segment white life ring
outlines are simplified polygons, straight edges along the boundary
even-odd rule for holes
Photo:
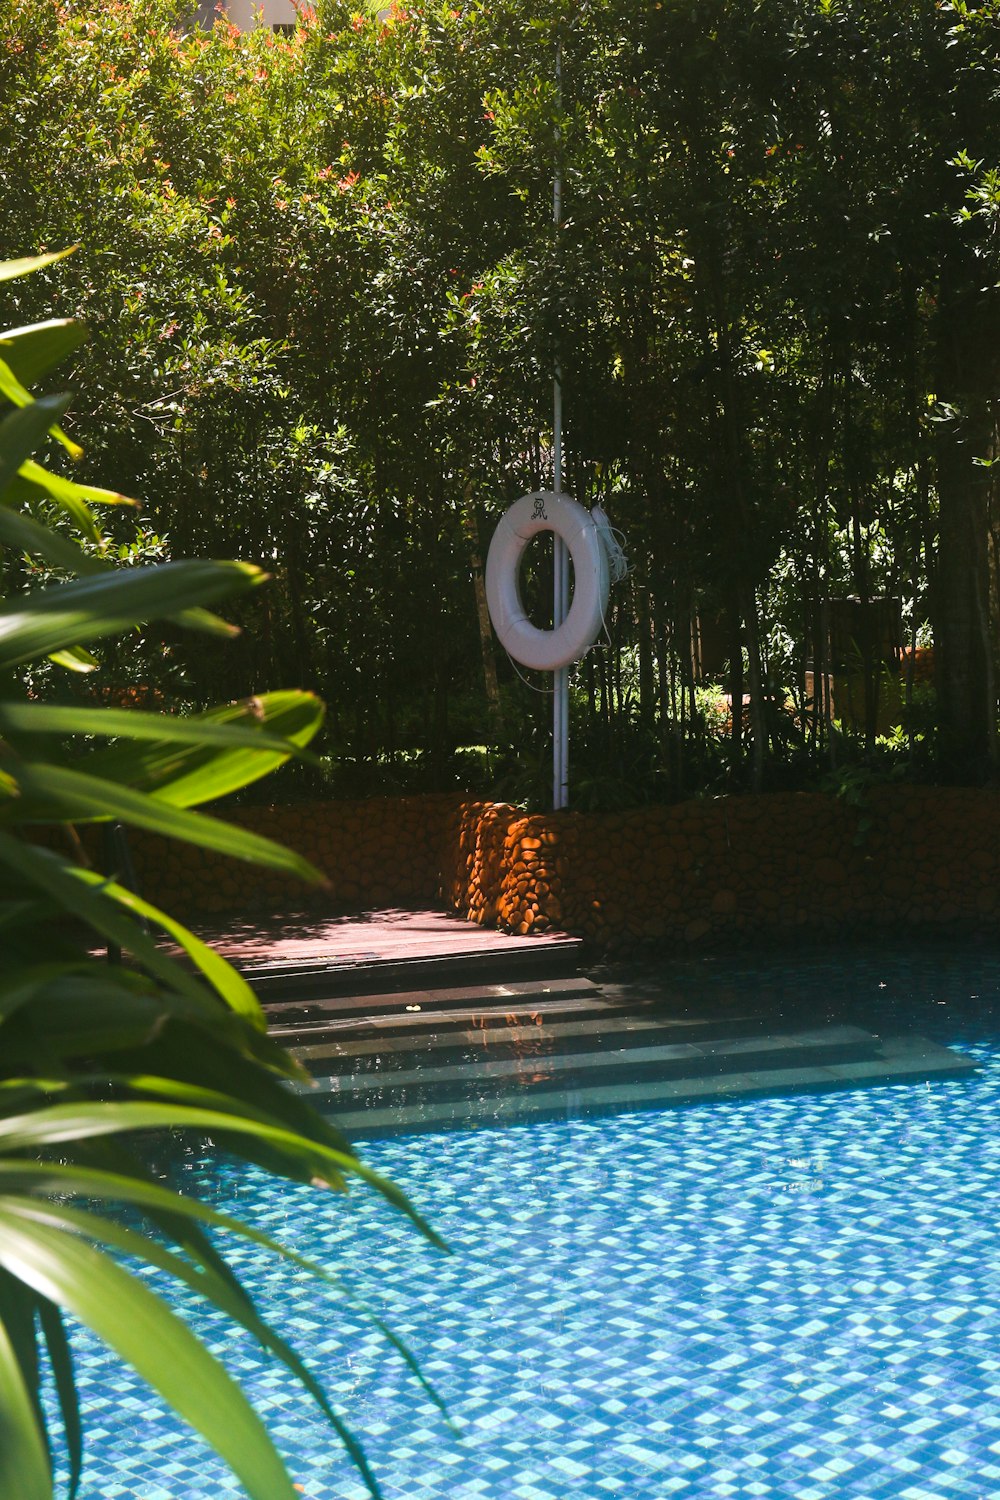
[[[610,588],[608,558],[596,522],[585,508],[566,494],[540,490],[521,497],[504,513],[493,536],[487,558],[485,582],[490,616],[499,640],[513,659],[530,668],[552,672],[582,658],[597,638],[604,622]],[[565,542],[572,559],[574,579],[572,602],[563,624],[552,630],[539,629],[528,620],[520,593],[520,570],[525,550],[531,538],[541,531],[552,531]]]

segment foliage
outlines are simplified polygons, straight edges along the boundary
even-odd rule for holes
[[[830,665],[829,606],[848,597],[899,599],[910,645],[932,623],[942,674],[940,770],[980,776],[993,753],[989,735],[962,745],[961,723],[996,707],[990,671],[1000,645],[1000,510],[993,453],[999,341],[997,2],[805,0],[566,4],[402,5],[376,13],[322,0],[289,37],[185,28],[182,0],[13,0],[0,21],[1,156],[9,253],[40,223],[45,243],[81,242],[81,253],[22,296],[26,318],[55,292],[88,315],[96,338],[76,355],[98,475],[127,474],[158,534],[182,555],[241,554],[276,572],[261,631],[229,651],[200,652],[197,680],[182,640],[147,661],[150,678],[190,702],[247,691],[287,669],[333,702],[325,748],[371,767],[419,750],[437,777],[462,741],[530,748],[545,709],[499,661],[500,697],[488,701],[491,647],[478,636],[474,579],[493,521],[510,499],[551,476],[550,377],[557,356],[563,372],[569,487],[585,502],[601,501],[626,532],[635,568],[607,623],[613,644],[635,655],[636,686],[603,654],[578,671],[574,740],[604,748],[580,772],[601,779],[636,709],[658,747],[642,795],[690,791],[704,771],[691,632],[716,637],[705,671],[751,702],[720,746],[730,786],[777,784],[799,765],[813,775],[835,755],[824,705],[806,679]],[[803,739],[793,744],[768,706],[778,685],[803,708]],[[558,158],[564,175],[565,224],[552,228],[551,177]],[[857,643],[868,676],[882,669],[877,641]],[[52,182],[71,148],[76,171]],[[877,724],[862,724],[869,754]]]
[[[60,434],[68,399],[30,396],[10,373],[39,378],[78,336],[72,325],[49,323],[0,336],[5,402],[0,412],[0,543],[10,584],[0,606],[0,1024],[0,1493],[12,1500],[50,1500],[55,1446],[41,1392],[49,1366],[64,1430],[72,1497],[79,1489],[83,1458],[82,1422],[66,1314],[86,1324],[130,1363],[226,1461],[253,1500],[294,1500],[296,1490],[260,1420],[220,1363],[122,1257],[138,1258],[230,1317],[294,1374],[345,1444],[373,1495],[379,1491],[361,1450],[307,1367],[278,1331],[262,1321],[216,1242],[240,1237],[298,1267],[325,1274],[251,1227],[166,1189],[144,1164],[142,1146],[151,1131],[183,1131],[290,1180],[343,1189],[363,1180],[420,1223],[398,1191],[366,1169],[337,1130],[286,1086],[301,1070],[267,1035],[264,1016],[244,979],[189,931],[129,889],[116,872],[98,873],[85,858],[78,827],[121,821],[314,880],[318,873],[283,847],[190,809],[262,776],[291,757],[302,757],[322,718],[322,704],[310,693],[282,691],[186,717],[66,702],[25,689],[25,675],[43,658],[59,673],[92,674],[105,640],[165,616],[206,641],[233,635],[211,607],[254,591],[265,575],[246,562],[146,562],[127,567],[101,535],[93,506],[100,492],[35,461],[32,452]],[[24,570],[34,558],[69,577],[24,591]],[[132,963],[108,967],[92,951],[100,941],[129,953]],[[50,256],[0,269],[0,279],[52,268]],[[61,512],[91,540],[86,551],[56,522]],[[174,954],[153,940],[150,923],[173,939]],[[54,825],[66,833],[61,843],[44,834]]]

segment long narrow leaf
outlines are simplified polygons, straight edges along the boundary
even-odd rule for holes
[[[83,1435],[78,1392],[74,1373],[72,1353],[61,1312],[57,1306],[44,1297],[39,1299],[39,1318],[51,1369],[64,1430],[69,1468],[69,1484],[67,1500],[75,1500],[82,1475],[83,1459]]]
[[[175,838],[250,863],[259,864],[310,882],[323,883],[325,876],[301,856],[274,841],[218,819],[176,807],[148,795],[69,768],[37,762],[9,761],[6,768],[15,776],[20,791],[15,814],[17,823],[66,821],[77,822],[118,820],[160,835]]]
[[[5,359],[23,385],[30,387],[39,379],[77,350],[86,340],[89,335],[85,324],[75,319],[52,319],[36,324],[5,330],[0,335],[0,357]]]
[[[102,1203],[128,1204],[148,1212],[173,1213],[245,1240],[330,1283],[346,1296],[348,1292],[331,1273],[248,1223],[221,1212],[196,1198],[184,1196],[151,1180],[93,1167],[55,1161],[0,1159],[0,1194],[26,1193],[48,1199],[61,1195]]]
[[[54,651],[123,631],[140,622],[172,615],[193,605],[204,605],[261,584],[267,575],[253,565],[237,562],[193,562],[164,563],[148,567],[105,573],[52,587],[8,603],[0,612],[0,670],[48,655]]]
[[[7,1019],[25,1004],[33,1000],[51,981],[72,973],[78,966],[68,962],[53,962],[20,967],[10,963],[0,978],[0,1021]]]
[[[33,257],[28,257],[0,262],[0,282],[15,279],[40,269],[43,269],[61,260],[75,251],[76,245],[56,252],[50,252]]]
[[[98,669],[100,664],[99,660],[83,647],[77,646],[50,653],[49,660],[70,670],[84,675]]]
[[[24,1382],[20,1366],[2,1320],[0,1320],[0,1494],[13,1500],[53,1500],[48,1455],[34,1404]]]
[[[128,1203],[151,1214],[171,1215],[192,1224],[204,1224],[216,1230],[232,1233],[320,1278],[365,1314],[402,1358],[435,1405],[452,1425],[441,1397],[419,1367],[415,1357],[404,1341],[329,1271],[261,1231],[194,1198],[183,1197],[162,1186],[125,1175],[72,1164],[41,1162],[0,1161],[0,1192],[40,1193],[47,1198],[58,1194],[94,1201]],[[216,1263],[220,1258],[206,1239],[195,1255],[201,1261],[210,1250]],[[176,1225],[168,1232],[178,1238]]]
[[[43,468],[30,459],[20,470],[22,478],[45,489],[58,503],[70,505],[77,503],[88,505],[92,503],[116,506],[137,507],[138,501],[119,492],[82,482],[71,480]]]
[[[75,543],[37,521],[28,514],[0,505],[0,542],[19,549],[29,555],[36,555],[71,574],[82,576],[105,576],[115,571],[110,564],[86,552]],[[164,618],[190,629],[224,638],[232,638],[240,633],[239,629],[206,609],[193,607],[176,614],[165,614]]]
[[[87,874],[49,851],[31,845],[0,831],[0,864],[6,865],[20,881],[26,881],[44,891],[68,914],[79,918],[112,942],[131,953],[135,960],[170,989],[191,1001],[207,1015],[214,1009],[213,998],[197,980],[159,948],[121,908],[117,902],[104,896],[87,878]]]
[[[182,924],[140,896],[114,881],[104,879],[94,872],[78,869],[77,878],[85,884],[100,887],[104,895],[136,915],[167,932],[189,956],[230,1009],[247,1020],[257,1031],[266,1032],[267,1022],[256,996],[247,982],[223,956],[200,939]]]
[[[103,574],[111,571],[109,566],[86,552],[76,543],[37,521],[27,513],[0,506],[0,543],[20,550],[27,554],[43,557],[46,561],[72,574]]]
[[[21,479],[43,492],[64,510],[82,532],[92,540],[99,540],[99,532],[96,521],[90,509],[91,503],[114,505],[136,506],[138,502],[119,493],[81,484],[54,473],[30,458],[20,466],[18,473]]]
[[[184,808],[219,799],[258,780],[293,755],[318,763],[303,750],[322,725],[325,709],[320,699],[311,694],[287,690],[219,709],[174,724],[189,726],[189,747],[181,750],[175,741],[182,738],[180,729],[148,746],[117,746],[74,762],[77,770],[141,790],[173,806]],[[245,726],[255,722],[261,726],[257,731]]]
[[[20,407],[29,407],[35,404],[36,400],[4,358],[0,357],[0,394],[14,405]],[[73,458],[82,457],[83,449],[65,434],[57,424],[53,424],[48,430],[62,445]]]
[[[0,1145],[6,1150],[43,1150],[50,1146],[137,1130],[188,1129],[208,1134],[247,1135],[266,1142],[287,1157],[289,1163],[312,1164],[323,1182],[334,1183],[348,1173],[362,1179],[408,1217],[435,1246],[446,1250],[445,1244],[396,1185],[369,1168],[358,1159],[246,1114],[168,1103],[102,1101],[60,1104],[44,1109],[0,1119]],[[175,1087],[182,1096],[209,1095],[209,1091]],[[155,1080],[144,1079],[141,1086],[152,1087]],[[230,1109],[233,1101],[226,1099],[225,1108]]]
[[[338,1434],[375,1500],[381,1500],[381,1493],[357,1439],[333,1409],[322,1388],[291,1347],[257,1314],[252,1302],[208,1244],[195,1236],[191,1243],[198,1253],[199,1265],[197,1269],[171,1251],[140,1234],[110,1220],[63,1206],[32,1204],[24,1206],[25,1216],[58,1229],[67,1228],[120,1252],[138,1257],[177,1279],[245,1329],[265,1349],[276,1356],[300,1380]]]
[[[16,1200],[0,1200],[0,1264],[52,1302],[67,1309],[121,1355],[221,1456],[254,1500],[298,1500],[297,1493],[262,1423],[233,1379],[166,1304],[137,1279],[75,1236],[26,1217]]]
[[[309,733],[321,713],[319,702],[310,693],[272,693],[228,707],[223,713],[210,713],[178,717],[132,709],[99,708],[36,702],[0,702],[0,734],[88,735],[148,741],[162,745],[221,746],[302,756],[302,747],[298,740],[308,738],[301,722],[306,719]],[[294,739],[284,731],[286,704],[300,711],[292,715]],[[88,769],[94,771],[94,758],[87,762]]]
[[[26,461],[43,444],[50,429],[66,411],[70,403],[69,396],[57,397],[43,397],[13,411],[0,422],[0,495],[4,491]]]

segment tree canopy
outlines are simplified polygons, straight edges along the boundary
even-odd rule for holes
[[[262,624],[231,651],[200,650],[196,662],[168,635],[116,665],[166,697],[198,703],[286,678],[320,690],[331,706],[326,745],[341,766],[339,787],[405,782],[408,758],[420,751],[434,780],[456,775],[455,746],[491,744],[496,785],[530,795],[530,757],[544,739],[548,702],[521,682],[481,628],[476,585],[489,532],[507,502],[551,478],[550,380],[557,360],[563,373],[568,489],[588,505],[599,501],[626,534],[634,571],[608,618],[609,650],[594,650],[574,676],[577,797],[676,796],[700,787],[795,785],[850,753],[878,760],[888,677],[900,699],[896,752],[918,773],[979,780],[994,770],[1000,525],[995,473],[1000,337],[999,5],[858,0],[734,0],[397,6],[375,13],[324,0],[289,35],[197,27],[181,0],[13,0],[0,18],[0,167],[6,191],[1,253],[78,242],[82,250],[15,294],[26,322],[49,298],[87,318],[95,337],[77,356],[76,382],[91,398],[76,420],[100,473],[143,497],[141,530],[118,529],[126,561],[154,554],[239,555],[277,573]],[[913,669],[931,642],[938,680],[932,703]],[[552,226],[552,175],[558,159],[564,179],[564,224]],[[837,728],[851,691],[856,740]]]

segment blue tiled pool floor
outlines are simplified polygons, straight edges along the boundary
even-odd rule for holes
[[[701,982],[815,997],[815,1008],[859,1009],[874,1026],[881,1006],[981,1058],[984,1070],[973,1080],[706,1105],[681,1110],[366,1142],[364,1157],[399,1181],[454,1248],[450,1258],[429,1250],[404,1222],[361,1194],[350,1204],[204,1161],[190,1165],[192,1185],[343,1275],[410,1343],[461,1430],[456,1439],[385,1341],[327,1287],[239,1251],[233,1260],[261,1303],[306,1356],[363,1440],[388,1500],[745,1500],[986,1500],[1000,1492],[1000,1043],[996,1030],[1000,956],[930,953],[705,972]],[[129,1373],[85,1338],[82,1357],[91,1443],[81,1500],[216,1500],[241,1493],[236,1483]],[[200,1314],[197,1319],[259,1406],[307,1500],[360,1500],[366,1491],[295,1383],[247,1343]]]

